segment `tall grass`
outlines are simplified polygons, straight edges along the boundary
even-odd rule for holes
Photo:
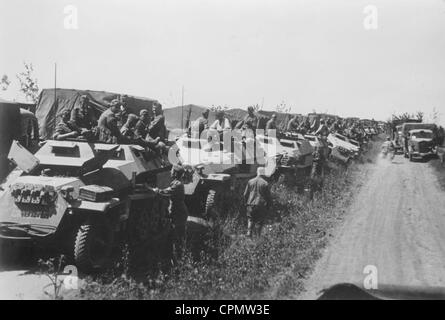
[[[308,277],[315,262],[320,256],[321,250],[329,240],[332,228],[342,219],[346,206],[351,199],[355,188],[365,177],[366,170],[362,170],[363,164],[354,163],[348,167],[331,167],[325,179],[323,190],[315,194],[312,201],[307,200],[293,188],[275,184],[271,185],[274,198],[274,204],[268,218],[269,223],[263,230],[261,237],[252,239],[244,237],[245,227],[244,213],[239,201],[241,185],[234,194],[238,195],[230,209],[230,214],[221,222],[222,234],[214,244],[220,253],[216,258],[207,257],[196,263],[188,254],[167,274],[160,274],[154,278],[147,278],[140,282],[123,275],[111,281],[103,278],[89,281],[81,291],[80,298],[107,299],[281,299],[292,298],[303,290],[303,280]],[[380,139],[366,155],[365,163],[373,162],[379,149]]]

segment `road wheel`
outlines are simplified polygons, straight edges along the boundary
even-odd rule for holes
[[[77,233],[74,246],[74,258],[76,265],[80,271],[87,273],[99,269],[103,268],[110,255],[112,249],[114,234],[113,236],[113,231],[109,223],[106,219],[100,219],[102,220],[88,221],[80,226]]]

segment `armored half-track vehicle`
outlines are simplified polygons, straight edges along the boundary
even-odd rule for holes
[[[330,133],[327,138],[329,145],[331,149],[331,157],[338,161],[345,163],[349,163],[351,161],[355,159],[359,159],[361,150],[360,144],[356,141],[348,138],[338,133]]]
[[[151,187],[166,187],[170,181],[168,161],[156,153],[136,145],[124,145],[48,140],[34,156],[27,151],[18,143],[14,142],[8,157],[17,164],[17,168],[9,175],[0,195],[0,240],[7,242],[19,242],[62,253],[72,258],[80,272],[90,272],[105,266],[114,245],[123,240],[135,244],[155,238],[157,234],[169,228],[166,212],[166,203],[153,192]]]
[[[313,161],[313,155],[314,149],[308,140],[306,140],[302,134],[288,132],[281,134],[281,139],[277,140],[278,147],[276,148],[277,152],[276,161],[276,173],[282,177],[287,181],[302,187],[305,185],[310,174]],[[262,139],[261,135],[259,138]]]
[[[186,200],[188,205],[191,216],[196,215],[210,218],[210,213],[217,210],[222,211],[224,206],[222,202],[225,193],[232,188],[234,184],[241,179],[246,179],[255,175],[258,164],[256,160],[254,148],[246,148],[246,141],[232,141],[225,144],[221,142],[212,143],[207,139],[192,138],[185,135],[178,138],[175,145],[177,149],[178,160],[184,165],[191,168],[189,181],[185,185]],[[262,145],[258,144],[258,150],[262,150]],[[273,174],[274,167],[272,167],[270,174]],[[269,161],[272,165],[274,161]]]

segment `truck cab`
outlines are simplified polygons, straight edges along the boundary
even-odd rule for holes
[[[409,131],[408,148],[408,156],[411,162],[415,159],[422,159],[429,155],[436,155],[437,151],[434,141],[434,134],[432,130],[426,129],[415,129]]]

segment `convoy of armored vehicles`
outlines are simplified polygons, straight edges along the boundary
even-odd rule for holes
[[[124,242],[134,246],[147,241],[156,246],[162,235],[170,232],[166,201],[160,198],[152,188],[165,188],[170,182],[171,159],[164,154],[134,144],[107,144],[75,139],[71,141],[46,140],[41,142],[41,147],[34,155],[14,140],[8,156],[18,167],[8,176],[0,194],[0,206],[5,209],[0,211],[0,239],[4,242],[19,242],[67,254],[82,272],[90,272],[105,267],[114,247]],[[269,179],[285,177],[305,189],[312,188],[324,173],[323,161],[330,159],[346,164],[359,158],[366,145],[337,133],[331,133],[325,139],[315,135],[284,132],[278,137],[259,134],[238,139],[231,137],[229,143],[211,139],[198,139],[185,134],[177,138],[171,148],[186,171],[184,182],[189,227],[196,230],[197,226],[208,231],[213,228],[231,201],[231,195],[250,178],[255,176],[258,166],[264,166]],[[422,146],[429,133],[424,127],[421,131],[411,130],[409,155],[415,157],[416,143]],[[371,127],[366,134],[372,137],[377,133]]]

